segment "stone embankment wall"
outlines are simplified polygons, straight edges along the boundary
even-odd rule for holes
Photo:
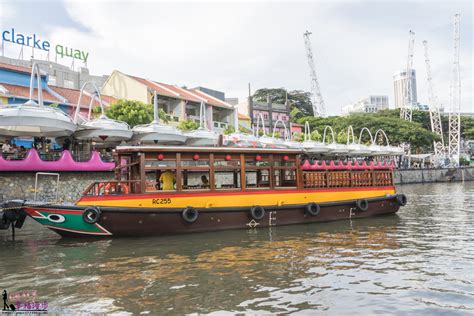
[[[87,187],[94,181],[113,180],[114,172],[60,172],[58,191],[57,189],[57,177],[49,175],[38,175],[37,200],[48,201],[55,201],[57,192],[59,202],[72,202],[76,201]],[[7,173],[0,173],[0,200],[17,199],[24,199],[33,200],[35,193],[35,181],[36,173],[32,172],[11,172]]]
[[[395,170],[395,184],[421,183],[440,182],[468,181],[474,181],[474,167],[468,167],[470,168],[450,169],[415,169]]]
[[[38,186],[37,199],[44,201],[56,201],[56,192],[58,192],[58,202],[73,202],[77,200],[85,189],[94,181],[113,180],[114,173],[110,172],[91,172],[87,173],[77,172],[62,172],[60,176],[58,190],[56,190],[56,177],[52,176],[40,175],[38,179]],[[474,167],[469,168],[455,169],[417,169],[395,170],[395,184],[419,183],[440,182],[465,181],[474,181]],[[26,199],[33,200],[35,192],[35,179],[36,173],[32,172],[13,172],[9,173],[0,173],[0,201],[12,199]]]

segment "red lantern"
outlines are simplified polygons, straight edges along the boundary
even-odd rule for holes
[[[283,155],[283,160],[286,161],[290,160],[289,159],[289,156],[285,155],[284,157]]]
[[[199,160],[200,157],[199,154],[194,154],[193,159],[195,160]]]
[[[159,162],[160,161],[164,159],[164,155],[163,154],[159,154],[157,158],[158,158]]]
[[[262,159],[261,155],[257,155],[255,159],[257,161],[261,161]]]
[[[231,155],[226,155],[225,158],[226,161],[230,161],[231,159]]]

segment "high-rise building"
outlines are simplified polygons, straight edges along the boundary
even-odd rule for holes
[[[384,95],[371,95],[361,99],[357,102],[347,105],[342,108],[342,114],[345,115],[355,112],[375,113],[381,110],[389,108],[388,96]]]
[[[407,79],[407,70],[397,71],[393,76],[394,88],[394,94],[395,108],[399,108],[403,106],[406,102],[405,97],[406,99]],[[409,104],[416,106],[417,104],[417,98],[416,77],[416,73],[415,69],[411,69],[411,92],[409,98]]]

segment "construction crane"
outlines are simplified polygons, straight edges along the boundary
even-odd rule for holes
[[[455,167],[459,165],[460,151],[460,109],[461,105],[460,98],[461,91],[460,76],[460,66],[459,62],[460,56],[460,14],[458,13],[454,15],[454,52],[453,75],[451,90],[451,106],[449,116],[449,138],[448,153]]]
[[[314,116],[320,116],[325,117],[326,113],[325,104],[321,92],[319,84],[316,73],[310,39],[309,37],[312,33],[307,30],[304,34],[305,45],[309,68],[310,69],[311,87],[311,91],[313,99],[312,101],[313,105],[313,110]]]
[[[403,105],[400,110],[400,118],[405,120],[412,121],[412,111],[413,99],[412,95],[413,91],[412,82],[413,58],[414,52],[414,39],[415,33],[410,30],[409,33],[408,57],[407,59],[406,80],[405,97],[405,101]]]
[[[428,41],[423,41],[425,61],[426,66],[428,90],[429,108],[430,119],[432,132],[439,136],[440,140],[434,142],[434,146],[435,158],[439,164],[444,157],[446,152],[443,134],[441,117],[438,104],[437,99],[434,93],[432,78],[430,61],[428,49]]]

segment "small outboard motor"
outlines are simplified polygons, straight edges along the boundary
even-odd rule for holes
[[[12,225],[12,229],[16,228],[20,229],[23,225],[27,215],[25,211],[23,210],[24,200],[12,200],[6,201],[0,204],[0,229],[5,230],[9,229],[10,225]]]

